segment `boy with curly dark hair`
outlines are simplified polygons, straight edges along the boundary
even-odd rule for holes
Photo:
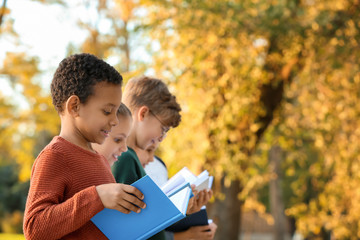
[[[139,199],[143,199],[143,194],[137,189],[131,186],[116,183],[107,160],[92,148],[91,143],[101,144],[108,137],[112,127],[118,124],[117,111],[121,103],[122,94],[121,89],[122,77],[115,69],[105,62],[90,54],[76,54],[64,59],[60,64],[55,73],[51,85],[51,92],[53,103],[59,114],[61,121],[61,128],[59,136],[54,137],[52,141],[44,148],[35,161],[32,170],[31,183],[26,205],[23,228],[26,239],[46,240],[55,239],[107,239],[102,233],[90,220],[95,215],[106,207],[118,210],[125,213],[132,211],[137,212],[146,205]]]

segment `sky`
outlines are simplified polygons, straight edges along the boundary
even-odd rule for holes
[[[6,15],[14,20],[14,29],[19,36],[18,40],[4,35],[0,35],[0,68],[7,52],[25,52],[30,56],[38,57],[40,61],[39,67],[42,72],[35,80],[41,82],[44,90],[49,91],[52,76],[61,60],[66,56],[67,48],[70,43],[75,46],[79,46],[86,39],[88,32],[78,26],[79,20],[87,23],[96,24],[102,31],[107,32],[111,26],[105,21],[99,21],[97,12],[95,6],[89,6],[90,2],[96,4],[96,1],[75,0],[70,0],[66,1],[67,7],[57,4],[44,4],[37,1],[25,0],[7,0],[7,7],[10,11],[10,15]],[[140,59],[144,62],[150,62],[151,58],[147,51],[145,46],[147,41],[151,41],[151,48],[157,52],[160,48],[160,44],[140,36],[133,36],[130,43],[132,59]],[[9,85],[7,81],[0,76],[0,94],[8,97],[13,102],[26,107],[26,103],[21,94],[21,88],[14,91]],[[118,59],[112,59],[110,58],[106,60],[109,64],[114,65],[118,63]],[[149,67],[146,74],[154,75]],[[144,14],[139,11],[139,15]]]
[[[66,8],[57,4],[43,4],[28,0],[11,0],[7,2],[7,7],[11,10],[10,15],[14,20],[14,25],[15,31],[20,35],[21,46],[16,45],[8,38],[1,38],[0,41],[1,46],[0,57],[2,59],[7,51],[27,51],[30,55],[39,57],[41,61],[40,69],[46,70],[50,67],[56,67],[59,62],[65,57],[66,52],[66,48],[70,42],[77,44],[81,43],[86,38],[86,32],[75,25],[78,16],[85,16],[79,12],[83,11],[78,7]]]
[[[7,6],[10,10],[10,16],[14,21],[14,30],[19,34],[20,44],[13,38],[6,36],[0,36],[0,68],[6,52],[26,52],[30,56],[34,56],[40,58],[40,63],[39,67],[44,73],[39,77],[46,91],[48,89],[51,81],[52,75],[59,63],[66,55],[66,50],[69,43],[73,43],[75,45],[79,45],[86,37],[86,32],[78,27],[76,23],[80,16],[90,18],[92,13],[86,9],[73,5],[70,9],[57,4],[43,4],[28,0],[7,0]],[[6,96],[14,97],[14,101],[22,103],[21,96],[18,96],[0,76],[0,93]]]

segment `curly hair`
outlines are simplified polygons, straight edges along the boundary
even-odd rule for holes
[[[173,127],[174,128],[178,126],[181,120],[181,116],[180,114],[181,108],[177,101],[175,96],[171,94],[166,84],[162,80],[150,77],[144,76],[140,76],[142,77],[133,78],[129,80],[125,87],[123,94],[123,101],[129,108],[133,112],[138,108],[142,106],[146,106],[155,114],[161,118],[164,123],[169,127]]]
[[[63,112],[63,105],[71,95],[75,95],[79,97],[81,103],[85,103],[89,96],[93,95],[93,88],[95,84],[105,81],[117,85],[121,85],[123,79],[119,72],[117,72],[114,68],[104,61],[91,54],[84,53],[72,55],[62,60],[54,74],[51,85],[51,91],[52,101],[55,108],[59,113]]]

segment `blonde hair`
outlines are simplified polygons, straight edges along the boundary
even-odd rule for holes
[[[161,118],[162,122],[168,126],[174,128],[178,126],[181,120],[181,116],[180,113],[181,109],[180,105],[176,102],[176,97],[170,93],[166,84],[162,80],[145,76],[140,76],[142,77],[133,78],[129,80],[125,87],[123,94],[123,100],[126,105],[133,111],[142,106],[147,106],[152,113]]]
[[[117,116],[129,117],[132,118],[132,114],[128,107],[123,103],[121,103],[120,107],[119,107],[117,112]]]

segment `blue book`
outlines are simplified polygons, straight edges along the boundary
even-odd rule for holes
[[[125,214],[113,209],[108,209],[106,208],[94,216],[91,220],[104,234],[109,240],[124,239],[130,240],[134,239],[147,239],[176,222],[182,219],[186,216],[186,212],[189,200],[192,195],[191,187],[189,186],[181,189],[176,193],[169,197],[156,185],[150,177],[146,175],[146,176],[133,183],[132,185],[140,190],[145,195],[143,200],[146,204],[146,208],[139,213],[132,212],[128,214]]]

